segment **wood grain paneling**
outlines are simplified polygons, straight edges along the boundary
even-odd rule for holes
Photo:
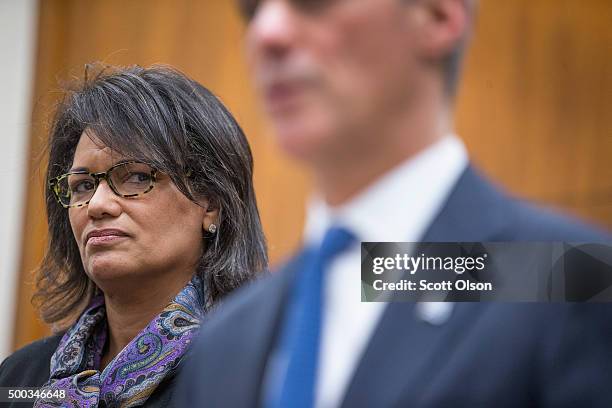
[[[612,3],[602,0],[577,2],[569,0],[515,0],[508,2],[485,0],[481,3],[474,44],[468,57],[457,109],[457,125],[459,133],[463,136],[475,161],[493,177],[514,192],[530,199],[569,210],[586,218],[612,227],[612,115],[612,35]]]
[[[609,0],[522,0],[504,1],[482,0],[478,18],[475,39],[468,58],[457,105],[457,129],[469,147],[473,160],[495,179],[515,193],[537,201],[551,204],[612,227],[612,114],[612,94],[611,6]],[[305,173],[278,151],[263,120],[250,86],[242,54],[242,24],[231,1],[205,0],[45,0],[40,2],[40,13],[29,183],[22,255],[21,277],[15,343],[18,347],[47,333],[30,304],[32,272],[42,257],[46,233],[41,182],[45,164],[39,160],[46,137],[46,118],[53,107],[59,80],[82,75],[85,62],[102,61],[118,65],[165,63],[175,66],[213,90],[228,106],[242,125],[251,142],[255,158],[255,183],[265,230],[269,240],[272,261],[277,262],[289,254],[299,241],[303,219],[303,205],[310,183]]]

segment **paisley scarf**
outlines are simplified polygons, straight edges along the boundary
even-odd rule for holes
[[[51,359],[50,372],[50,379],[43,387],[44,395],[58,395],[57,391],[65,390],[65,398],[52,398],[38,399],[33,406],[38,407],[130,407],[142,405],[162,381],[173,376],[179,363],[196,334],[203,316],[204,304],[202,280],[196,276],[122,351],[100,372],[100,362],[107,336],[106,312],[103,296],[95,297],[76,323],[65,333]]]

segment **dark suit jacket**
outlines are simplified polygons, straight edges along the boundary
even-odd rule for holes
[[[414,407],[418,408],[479,407],[612,407],[612,304],[458,303],[446,324],[435,326],[415,318],[412,303],[389,303],[357,367],[343,400],[342,407]],[[289,288],[303,261],[299,255],[278,273],[237,292],[204,324],[194,358],[188,363],[179,387],[180,406],[237,407],[260,406],[263,380],[268,358],[274,347]],[[457,183],[443,208],[425,235],[422,241],[606,241],[609,237],[568,219],[532,207],[506,196],[468,167]]]
[[[58,334],[53,336],[34,342],[18,350],[3,361],[0,367],[0,387],[39,387],[43,385],[48,381],[50,374],[50,360],[58,345],[63,334]],[[172,397],[175,386],[176,377],[173,377],[161,383],[145,403],[145,407],[170,407],[175,405],[172,402]],[[34,403],[0,403],[1,407],[13,408],[30,406]]]

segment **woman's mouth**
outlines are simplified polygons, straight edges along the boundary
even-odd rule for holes
[[[86,245],[99,246],[110,245],[129,237],[126,233],[120,230],[116,229],[101,229],[99,230],[94,230],[88,233],[86,240]]]

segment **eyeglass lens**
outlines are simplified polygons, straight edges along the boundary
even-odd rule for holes
[[[144,193],[149,190],[153,182],[152,173],[152,168],[146,164],[142,163],[125,163],[112,168],[106,175],[114,192],[122,196],[133,196]],[[93,196],[96,190],[98,184],[95,178],[89,174],[68,174],[67,176],[60,179],[58,183],[59,190],[58,195],[63,204],[68,205],[77,205],[89,201]]]

